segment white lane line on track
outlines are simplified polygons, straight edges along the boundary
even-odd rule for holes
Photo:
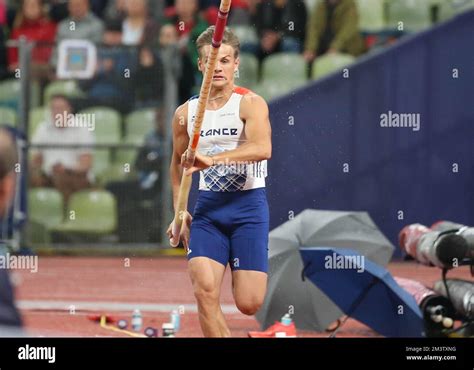
[[[17,300],[17,306],[23,310],[62,310],[69,311],[73,306],[75,311],[85,310],[90,311],[98,311],[102,310],[111,311],[131,311],[137,308],[146,312],[163,312],[168,313],[174,309],[180,307],[184,308],[184,312],[198,313],[196,304],[163,304],[141,303],[110,302],[90,301],[67,301],[45,300]],[[238,309],[233,305],[225,304],[221,306],[224,314],[232,314],[239,313]]]

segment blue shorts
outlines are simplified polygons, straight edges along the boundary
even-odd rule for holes
[[[188,259],[196,257],[207,257],[220,263],[225,266],[229,263],[232,270],[248,270],[268,272],[268,250],[269,212],[265,188],[258,188],[245,191],[226,192],[200,191],[194,212],[191,226]]]

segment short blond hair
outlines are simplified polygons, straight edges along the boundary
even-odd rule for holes
[[[226,26],[224,33],[222,43],[231,46],[234,50],[234,57],[237,58],[240,52],[240,41],[238,37]],[[197,39],[196,44],[200,57],[201,55],[201,51],[204,46],[212,44],[212,38],[215,30],[215,26],[209,26]]]

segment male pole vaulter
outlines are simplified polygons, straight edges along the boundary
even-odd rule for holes
[[[247,315],[254,315],[263,303],[267,284],[269,215],[265,189],[265,178],[267,174],[267,161],[271,156],[271,130],[268,107],[264,99],[247,89],[234,85],[234,77],[239,67],[240,41],[229,29],[225,29],[212,76],[211,85],[199,134],[199,140],[193,163],[189,147],[192,142],[194,121],[199,114],[199,97],[193,97],[177,109],[173,121],[173,154],[170,169],[175,210],[177,214],[183,199],[180,189],[182,181],[188,181],[193,172],[200,171],[199,194],[192,218],[186,209],[181,213],[181,232],[176,232],[177,216],[168,229],[168,235],[175,246],[180,239],[188,251],[188,268],[197,301],[201,328],[205,337],[227,337],[231,335],[220,307],[220,289],[226,267],[230,265],[232,271],[233,293],[238,310]],[[198,63],[200,71],[204,73],[208,59],[212,52],[215,27],[209,27],[197,40],[199,55]]]

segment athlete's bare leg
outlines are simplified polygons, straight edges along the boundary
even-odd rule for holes
[[[236,270],[232,272],[233,280],[233,293],[237,308],[245,315],[254,315],[260,308],[264,301],[267,285],[267,274],[259,271]]]
[[[219,263],[206,257],[197,257],[191,259],[188,264],[188,269],[193,286],[195,296],[197,300],[200,324],[203,333],[205,337],[226,337],[230,336],[230,332],[225,321],[219,302],[222,281],[225,271],[225,267]]]

